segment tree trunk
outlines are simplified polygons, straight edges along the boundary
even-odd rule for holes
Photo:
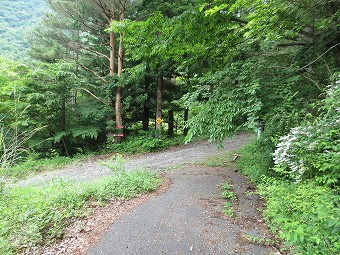
[[[168,130],[167,135],[170,137],[172,137],[174,133],[174,112],[173,110],[169,110],[168,113]]]
[[[110,63],[110,68],[109,73],[110,77],[113,77],[115,73],[115,62],[114,55],[115,51],[114,46],[115,48],[115,36],[113,31],[111,32],[110,33],[110,59],[109,57]],[[112,110],[114,110],[113,105],[113,100],[111,91],[109,89],[108,100],[108,104],[112,105]],[[113,133],[111,129],[108,132],[108,137],[111,138],[112,138],[114,134]],[[112,116],[110,111],[108,118],[107,116],[107,118],[108,122],[112,122]],[[111,22],[114,20],[113,16]]]
[[[143,131],[148,131],[149,129],[149,124],[150,110],[147,104],[145,103],[144,102],[143,113],[142,121],[143,127]]]
[[[159,130],[160,130],[162,118],[162,101],[163,83],[163,75],[161,71],[160,73],[157,80],[157,91],[156,108],[156,131]]]
[[[116,90],[116,97],[115,108],[116,112],[115,113],[116,127],[121,130],[118,136],[120,140],[123,136],[123,132],[122,111],[122,88],[121,84],[119,84]],[[123,67],[124,56],[123,47],[123,34],[121,31],[120,36],[119,42],[118,59],[118,67],[117,74],[119,78],[122,75]],[[124,16],[125,12],[124,7],[123,5],[122,8],[120,16],[120,22],[123,23],[124,21]]]
[[[143,107],[143,115],[142,117],[143,131],[148,131],[149,129],[150,110],[148,103],[149,103],[149,97],[148,95],[144,102]],[[149,88],[149,79],[147,78],[145,78],[144,83],[144,93],[146,93],[147,95]]]
[[[110,40],[109,44],[110,48],[109,65],[109,74],[111,78],[111,80],[115,73],[115,36],[114,31],[111,31],[110,34]],[[109,90],[108,93],[108,104],[111,105],[112,109],[112,114],[115,109],[114,108],[114,99],[113,99],[111,90]],[[115,17],[115,6],[113,1],[113,5],[111,9],[111,15],[110,24],[114,21]],[[108,138],[112,139],[114,135],[112,129],[110,128],[108,132]],[[112,123],[113,119],[113,117],[110,112],[107,118],[108,123]]]
[[[62,86],[61,95],[61,131],[66,131],[66,100],[67,102],[66,95],[66,89],[67,91],[66,84],[65,86],[64,84],[60,86]],[[61,140],[62,144],[63,152],[63,154],[69,157],[70,155],[67,148],[66,143],[63,137]]]
[[[185,125],[184,132],[185,137],[188,133],[188,129],[187,125],[188,119],[189,110],[187,107],[184,112],[184,121]]]
[[[113,76],[114,74],[115,63],[114,58],[115,50],[114,48],[115,36],[113,31],[111,31],[110,34],[110,76]],[[113,19],[112,20],[113,22]]]

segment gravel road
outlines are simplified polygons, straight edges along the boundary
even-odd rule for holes
[[[224,141],[224,148],[222,149],[215,144],[210,143],[206,141],[202,141],[190,144],[175,147],[161,152],[141,154],[126,159],[125,167],[129,170],[145,168],[145,169],[156,170],[166,169],[170,167],[193,163],[198,160],[230,150],[236,149],[245,144],[251,137],[247,134],[238,134],[232,139]],[[54,179],[60,179],[80,181],[91,180],[102,177],[102,176],[112,174],[112,171],[107,167],[99,162],[110,158],[110,154],[105,157],[92,157],[92,158],[71,164],[62,169],[50,172],[47,172],[18,182],[14,185],[22,186],[30,184],[38,185],[43,184]]]

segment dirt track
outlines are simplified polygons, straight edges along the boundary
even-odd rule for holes
[[[174,147],[164,151],[153,153],[147,153],[127,158],[125,165],[127,170],[139,169],[143,168],[153,170],[160,170],[178,166],[185,164],[191,164],[201,159],[224,152],[227,150],[234,150],[239,148],[247,142],[251,138],[246,134],[239,134],[233,139],[225,141],[223,150],[215,144],[210,143],[206,141],[202,141],[190,144]],[[80,181],[87,180],[91,180],[102,177],[102,176],[112,174],[111,170],[99,162],[110,158],[110,154],[104,156],[95,156],[89,159],[74,163],[62,169],[56,171],[44,173],[18,182],[15,184],[19,186],[30,184],[36,185],[45,183],[54,179],[62,179]]]

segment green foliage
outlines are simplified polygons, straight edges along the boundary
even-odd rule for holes
[[[28,176],[33,175],[47,171],[51,171],[66,165],[80,158],[80,156],[72,158],[68,157],[61,156],[57,153],[52,154],[47,158],[40,158],[38,153],[29,153],[27,157],[24,161],[18,163],[8,169],[0,169],[0,176],[5,176],[12,181],[23,179],[27,178]]]
[[[234,212],[232,207],[232,203],[228,201],[224,203],[224,213],[229,216],[232,217],[234,216]]]
[[[86,216],[89,211],[87,204],[91,201],[96,201],[101,202],[112,198],[121,199],[129,199],[141,193],[156,189],[161,180],[153,173],[142,171],[133,171],[115,176],[109,176],[95,182],[78,184],[61,181],[56,181],[48,184],[42,187],[17,187],[5,190],[0,197],[0,254],[18,254],[22,251],[29,250],[29,247],[50,244],[62,237],[66,227],[77,218]]]
[[[259,184],[259,192],[266,200],[266,207],[264,214],[268,224],[276,235],[283,240],[287,248],[292,249],[292,254],[336,254],[339,249],[339,236],[340,232],[339,223],[337,219],[339,212],[339,196],[336,190],[321,186],[314,181],[307,182],[303,181],[296,184],[286,180],[277,176],[278,174],[271,170],[272,163],[271,150],[267,143],[257,140],[244,147],[240,152],[241,156],[237,162],[237,166],[241,169],[241,171],[250,177],[252,181]],[[267,150],[263,147],[267,144]]]
[[[272,172],[270,170],[273,164],[272,153],[272,149],[265,143],[260,140],[254,140],[242,148],[239,152],[240,156],[236,163],[237,166],[241,171],[243,173],[250,177],[252,181],[257,183],[261,182],[263,176],[271,176]]]
[[[1,36],[0,41],[0,55],[5,56],[12,59],[20,60],[27,59],[27,55],[25,53],[28,47],[28,43],[26,37],[32,29],[32,27],[38,23],[41,19],[43,11],[47,11],[47,7],[45,1],[35,0],[30,0],[26,1],[20,0],[13,1],[7,0],[2,0],[0,3],[0,8],[1,12],[0,19],[0,32]]]
[[[301,126],[292,129],[287,135],[280,138],[280,142],[277,146],[274,156],[275,164],[274,171],[281,173],[297,182],[308,179],[314,178],[316,182],[335,187],[339,187],[340,169],[340,145],[339,143],[340,139],[339,135],[340,131],[339,124],[339,113],[340,105],[339,101],[340,95],[340,87],[338,81],[336,84],[329,87],[327,97],[323,100],[321,109],[323,111],[320,117],[312,119],[312,121],[306,123]]]
[[[261,101],[256,96],[257,92],[260,87],[258,81],[255,80],[248,82],[255,68],[255,62],[250,61],[248,62],[234,62],[229,67],[222,71],[216,72],[212,74],[208,74],[204,77],[197,80],[199,85],[197,90],[189,96],[188,100],[194,106],[198,100],[202,102],[197,106],[196,115],[188,122],[191,129],[187,138],[189,141],[195,135],[209,134],[211,141],[220,140],[235,133],[239,129],[243,127],[255,128],[258,118],[258,114],[261,109],[262,105]]]
[[[182,136],[172,137],[174,138],[162,137],[156,138],[151,135],[147,132],[139,132],[140,134],[133,137],[128,137],[120,143],[116,143],[108,142],[101,152],[107,152],[107,153],[111,152],[120,153],[134,154],[148,152],[152,152],[167,148],[174,145],[182,144],[184,140]]]
[[[340,248],[340,226],[338,218],[340,212],[339,207],[339,195],[330,189],[326,187],[319,186],[312,182],[307,183],[303,182],[296,184],[290,183],[286,181],[279,181],[267,178],[262,185],[259,186],[259,192],[266,200],[266,208],[264,215],[268,221],[272,229],[277,236],[284,240],[286,245],[292,249],[294,254],[314,255],[315,254],[337,254]]]

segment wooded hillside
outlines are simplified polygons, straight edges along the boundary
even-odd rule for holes
[[[17,60],[21,60],[27,57],[25,52],[28,47],[27,37],[37,24],[40,23],[42,17],[47,8],[46,2],[42,0],[2,0],[0,3],[0,54],[9,58]]]

